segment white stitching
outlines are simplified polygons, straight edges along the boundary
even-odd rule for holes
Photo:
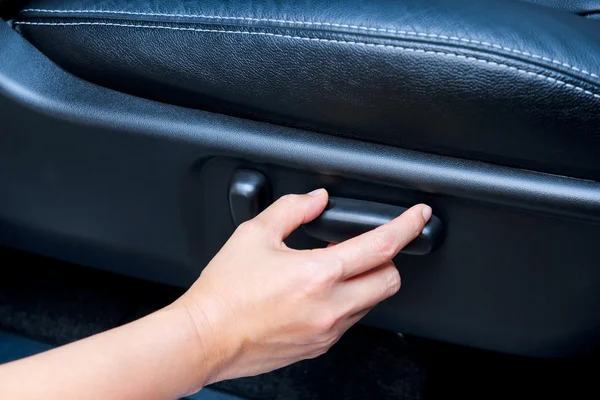
[[[115,14],[148,16],[177,17],[184,18],[201,18],[225,20],[237,20],[262,22],[288,23],[293,24],[347,28],[378,32],[384,32],[403,35],[435,38],[439,39],[469,43],[499,49],[517,54],[534,59],[541,60],[565,67],[577,72],[596,78],[600,78],[600,75],[588,71],[558,60],[488,42],[465,38],[412,31],[397,30],[371,27],[367,26],[342,24],[323,22],[316,22],[262,18],[242,17],[231,17],[199,14],[195,15],[177,14],[136,12],[101,10],[61,10],[39,9],[24,9],[20,12],[61,13],[83,13]]]
[[[335,43],[345,44],[369,47],[394,48],[402,51],[420,53],[442,55],[462,59],[475,61],[508,69],[523,74],[545,80],[557,85],[563,85],[569,89],[573,89],[591,96],[595,98],[600,98],[600,94],[597,94],[578,86],[573,85],[557,79],[504,64],[494,62],[469,56],[452,53],[409,48],[395,45],[367,43],[363,42],[316,38],[295,36],[265,32],[235,31],[177,27],[153,25],[142,25],[94,22],[62,23],[26,22],[16,21],[16,25],[66,26],[79,26],[83,25],[104,26],[113,26],[137,28],[158,29],[163,29],[181,31],[206,32],[246,35],[254,35],[285,38],[300,40]]]

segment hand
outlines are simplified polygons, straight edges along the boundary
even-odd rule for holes
[[[400,276],[391,259],[406,245],[419,235],[431,215],[431,208],[425,205],[416,205],[391,222],[365,234],[328,248],[298,251],[288,248],[283,241],[293,231],[301,225],[315,219],[326,207],[328,196],[325,190],[321,189],[306,195],[289,195],[282,197],[254,219],[242,224],[204,270],[198,280],[172,307],[186,309],[197,330],[202,349],[211,349],[218,365],[205,384],[220,380],[264,373],[304,359],[313,358],[325,353],[341,336],[346,330],[362,318],[378,303],[396,293],[400,287]]]
[[[0,398],[37,399],[162,399],[179,398],[198,391],[205,385],[223,379],[253,375],[273,370],[303,359],[315,357],[327,351],[347,329],[363,317],[376,304],[397,292],[400,286],[400,275],[390,260],[421,232],[432,211],[425,205],[415,206],[393,221],[370,232],[328,248],[300,251],[290,249],[282,242],[293,230],[317,217],[327,205],[327,192],[320,190],[307,195],[284,196],[254,219],[241,225],[205,269],[193,286],[173,304],[136,321],[58,348],[0,366]]]

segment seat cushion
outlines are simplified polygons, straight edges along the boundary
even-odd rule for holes
[[[423,151],[560,174],[600,180],[600,22],[578,15],[582,8],[568,6],[563,10],[546,6],[557,1],[545,0],[546,5],[512,0],[207,0],[203,1],[143,0],[32,0],[14,23],[16,29],[57,64],[84,79],[121,91],[164,102]],[[574,2],[593,10],[599,1]]]

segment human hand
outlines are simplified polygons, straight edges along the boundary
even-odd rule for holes
[[[211,352],[216,369],[208,376],[206,384],[221,380],[264,373],[304,359],[313,358],[326,352],[341,336],[344,332],[363,317],[378,303],[396,293],[400,287],[400,276],[391,259],[406,245],[418,236],[431,216],[431,208],[425,205],[416,205],[391,222],[362,235],[325,249],[303,250],[290,249],[283,242],[288,235],[298,227],[315,219],[326,208],[328,193],[322,189],[306,195],[288,195],[281,198],[255,218],[241,225],[205,269],[197,281],[172,307],[185,310],[193,322],[202,349]]]
[[[327,205],[327,192],[320,190],[307,195],[284,196],[254,219],[241,225],[205,269],[192,287],[173,304],[130,323],[46,352],[0,366],[0,398],[36,399],[40,398],[67,399],[163,399],[180,398],[198,391],[206,384],[225,379],[260,374],[326,352],[348,328],[358,321],[376,304],[397,292],[400,286],[400,277],[391,259],[421,232],[432,211],[425,205],[416,205],[391,222],[365,234],[328,248],[298,251],[288,248],[283,241],[293,230],[317,217]],[[31,381],[29,385],[22,385],[23,379]]]

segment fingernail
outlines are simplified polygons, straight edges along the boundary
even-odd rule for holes
[[[422,211],[422,215],[426,223],[431,218],[432,214],[432,208],[429,206],[425,206]]]
[[[313,197],[319,196],[325,193],[325,189],[321,188],[314,190],[308,193],[309,196],[315,196]]]

